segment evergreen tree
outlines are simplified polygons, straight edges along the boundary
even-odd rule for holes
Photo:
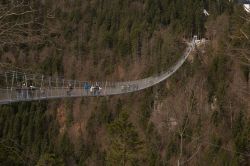
[[[129,118],[128,114],[126,112],[122,112],[119,116],[114,122],[109,125],[109,129],[110,141],[111,143],[108,150],[107,155],[107,161],[108,165],[121,165],[125,166],[126,165],[130,165],[136,162],[136,157],[141,149],[141,145],[142,143],[139,138],[138,134],[135,129],[135,128],[131,122],[129,122],[128,118]]]
[[[54,155],[56,154],[50,154],[46,153],[42,155],[41,156],[39,160],[36,165],[37,166],[63,166],[65,165],[62,159],[60,158],[58,158]]]

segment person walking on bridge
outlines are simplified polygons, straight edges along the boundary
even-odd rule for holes
[[[20,88],[22,88],[20,84],[21,83],[18,83],[16,89],[16,98],[18,99],[22,98],[22,89]]]
[[[83,86],[84,90],[87,92],[87,96],[88,95],[91,88],[91,86],[88,82],[84,82]]]
[[[67,93],[68,96],[70,96],[73,89],[73,87],[71,83],[69,83]]]

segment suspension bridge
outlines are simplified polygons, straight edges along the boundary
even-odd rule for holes
[[[106,96],[123,94],[142,90],[155,85],[165,80],[175,73],[183,64],[192,51],[195,47],[197,39],[195,36],[191,41],[187,43],[187,47],[179,60],[171,67],[167,71],[157,75],[138,80],[121,82],[88,82],[73,80],[67,80],[62,78],[56,77],[48,77],[41,75],[37,74],[28,74],[23,72],[13,71],[2,71],[0,74],[0,104],[7,104],[16,102],[29,101],[45,100],[63,98],[73,97],[94,96]]]

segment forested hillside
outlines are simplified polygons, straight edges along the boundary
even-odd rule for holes
[[[0,165],[56,165],[127,165],[250,165],[250,92],[249,88],[250,66],[250,17],[239,4],[225,0],[81,0],[27,0],[19,1],[1,0],[0,5],[0,57],[1,67],[12,69],[17,69],[32,73],[41,73],[53,76],[63,76],[68,79],[87,80],[93,81],[98,80],[110,81],[133,80],[146,77],[164,71],[177,61],[186,47],[185,42],[195,35],[210,40],[204,45],[193,52],[183,66],[168,80],[144,91],[118,96],[69,99],[18,103],[0,106]],[[203,12],[204,8],[211,14],[207,17]]]

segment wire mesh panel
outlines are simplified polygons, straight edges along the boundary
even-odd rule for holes
[[[187,48],[180,59],[171,67],[165,72],[161,74],[156,76],[152,76],[144,79],[132,81],[122,82],[94,82],[86,81],[68,80],[58,76],[56,77],[46,76],[39,74],[34,74],[17,71],[6,71],[0,70],[0,104],[3,104],[20,101],[27,101],[48,99],[69,97],[92,96],[103,96],[120,94],[133,92],[147,88],[156,84],[166,79],[176,72],[180,68],[187,58],[195,46],[194,38],[191,43],[189,43]]]

